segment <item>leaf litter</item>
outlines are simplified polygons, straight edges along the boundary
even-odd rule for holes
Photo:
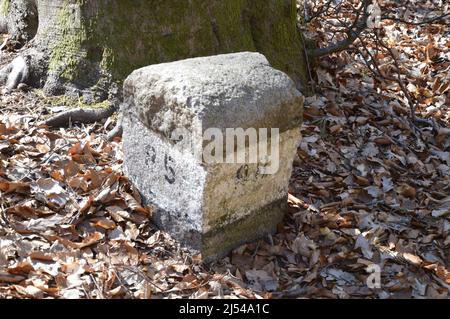
[[[372,21],[386,27],[386,40],[397,45],[399,51],[408,55],[404,62],[409,71],[405,77],[409,83],[408,87],[419,99],[418,116],[436,121],[439,127],[421,126],[418,131],[408,122],[404,96],[395,84],[380,89],[351,50],[323,59],[317,81],[324,87],[315,95],[307,98],[304,123],[290,187],[288,214],[275,235],[237,248],[228,256],[210,265],[200,264],[200,258],[179,247],[178,243],[151,223],[152,207],[143,207],[138,192],[122,172],[121,140],[107,142],[103,137],[109,122],[52,131],[38,123],[51,110],[40,98],[38,92],[15,92],[0,97],[0,281],[0,298],[11,298],[339,298],[448,298],[450,286],[450,180],[449,75],[450,60],[449,29],[440,24],[420,27],[399,24],[393,29],[386,21]],[[309,31],[312,38],[327,39],[328,28],[316,22]],[[380,287],[368,287],[370,268],[375,265],[380,269]],[[429,62],[423,52],[423,43],[427,43],[428,53],[441,58]]]

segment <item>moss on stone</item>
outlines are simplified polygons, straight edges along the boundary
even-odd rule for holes
[[[264,208],[258,211],[254,211],[249,215],[232,223],[222,225],[214,229],[203,235],[202,256],[206,262],[213,260],[224,255],[241,244],[255,240],[269,233],[274,233],[276,229],[275,225],[283,220],[284,215],[287,211],[287,198],[283,198],[268,205]]]

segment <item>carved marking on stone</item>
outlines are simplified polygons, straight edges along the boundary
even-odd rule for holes
[[[165,176],[166,181],[170,184],[174,184],[176,180],[176,175],[174,169],[170,166],[173,164],[173,160],[169,155],[165,154],[164,165],[167,173]]]
[[[249,167],[246,163],[246,165],[241,166],[238,171],[236,176],[238,180],[240,180],[247,181],[249,177]]]
[[[157,153],[156,155],[156,150],[153,146],[149,146],[146,152],[147,158],[146,156],[145,162],[147,166],[149,166],[156,163],[156,159]]]

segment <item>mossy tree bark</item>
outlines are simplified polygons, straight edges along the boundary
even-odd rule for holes
[[[30,69],[29,84],[44,87],[45,93],[51,95],[75,93],[98,100],[107,98],[110,91],[135,69],[152,64],[172,61],[186,58],[242,51],[258,51],[266,55],[273,66],[287,72],[301,89],[307,83],[304,51],[297,28],[296,0],[81,0],[0,0],[0,29],[6,29],[23,42],[33,38],[22,50]]]
[[[22,44],[32,39],[36,34],[38,27],[38,16],[36,2],[33,0],[0,0],[0,33],[4,33],[8,32],[12,37],[12,39]]]

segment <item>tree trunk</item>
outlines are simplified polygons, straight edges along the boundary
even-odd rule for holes
[[[36,3],[34,0],[18,0],[14,1],[8,0],[0,0],[0,33],[9,33],[14,41],[22,44],[32,39],[36,34],[38,27],[38,15]]]
[[[148,65],[194,57],[242,51],[258,51],[266,55],[273,66],[288,73],[301,89],[307,84],[307,74],[303,48],[296,24],[296,0],[64,0],[0,0],[0,31],[8,31],[14,38],[23,43],[33,38],[23,49],[22,55],[29,65],[28,85],[43,86],[46,94],[52,95],[73,93],[97,100],[105,99],[135,69]]]

